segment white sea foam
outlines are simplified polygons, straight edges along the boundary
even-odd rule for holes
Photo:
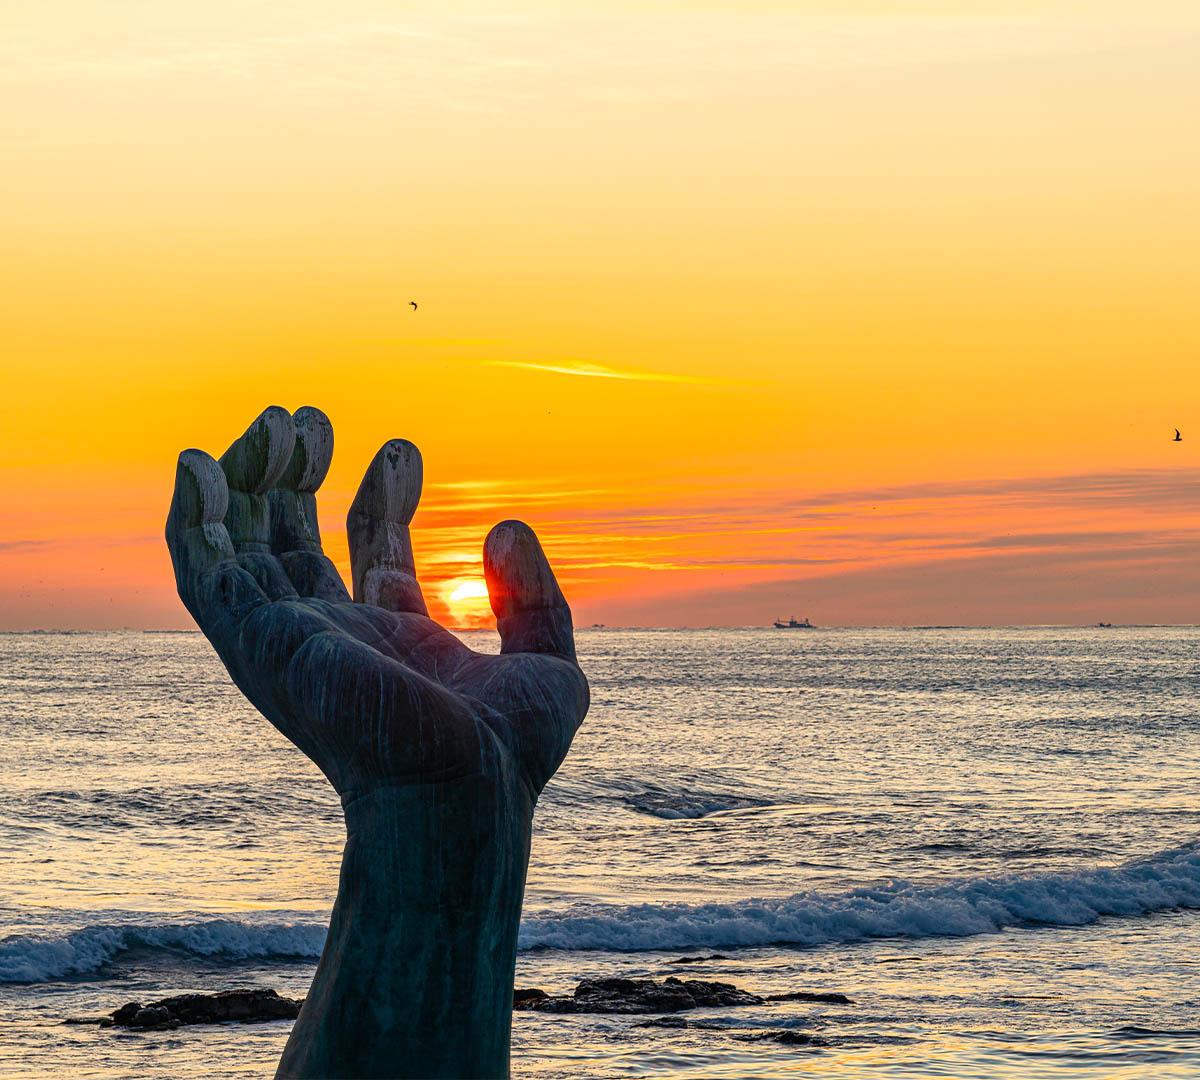
[[[624,952],[698,947],[727,948],[781,944],[808,946],[890,937],[967,936],[1027,925],[1080,926],[1106,916],[1132,916],[1179,908],[1200,908],[1200,845],[1193,844],[1111,868],[982,878],[924,885],[899,881],[837,893],[804,892],[787,897],[701,904],[592,905],[524,919],[519,947]],[[38,982],[98,972],[131,951],[142,950],[229,960],[314,959],[320,955],[326,932],[324,924],[308,921],[251,922],[234,919],[215,918],[193,921],[93,925],[57,934],[19,934],[0,939],[0,982]]]
[[[253,923],[235,919],[211,918],[198,921],[91,925],[63,933],[17,934],[0,939],[0,982],[37,982],[93,973],[106,967],[123,954],[137,950],[236,960],[258,959],[317,958],[320,954],[327,930],[323,923],[301,922]]]
[[[1130,916],[1178,908],[1200,908],[1200,846],[1191,845],[1109,868],[978,878],[938,884],[917,884],[901,881],[839,893],[802,892],[788,897],[701,904],[591,905],[525,919],[521,929],[520,947],[622,951],[783,944],[806,946],[889,937],[967,936],[998,931],[1007,927],[1043,925],[1084,926],[1104,916]]]

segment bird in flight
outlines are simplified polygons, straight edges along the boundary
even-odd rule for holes
[[[1179,429],[1175,429],[1175,435],[1172,441],[1177,442],[1182,441],[1182,436]]]
[[[418,308],[418,304],[414,301],[409,302],[411,307],[415,312]]]

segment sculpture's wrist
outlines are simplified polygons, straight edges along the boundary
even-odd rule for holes
[[[423,785],[386,785],[349,793],[343,800],[348,833],[338,895],[330,923],[329,939],[309,997],[281,1065],[280,1075],[327,1075],[333,1063],[374,1061],[389,1076],[505,1076],[516,946],[534,806],[527,785],[502,771],[498,776],[473,776]],[[447,1046],[446,1030],[470,1032],[470,1036]]]
[[[343,860],[343,877],[352,874],[360,888],[381,889],[390,894],[398,888],[412,899],[430,903],[486,894],[503,882],[510,888],[523,885],[532,826],[533,802],[526,785],[475,776],[434,783],[387,785],[351,792],[342,798],[348,838]]]

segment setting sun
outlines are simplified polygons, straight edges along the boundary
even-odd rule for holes
[[[492,616],[486,585],[482,581],[467,579],[454,579],[446,583],[444,594],[446,603],[456,624],[460,626],[475,627],[487,624]]]

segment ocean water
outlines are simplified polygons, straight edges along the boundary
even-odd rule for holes
[[[769,631],[581,631],[578,651],[593,688],[592,712],[538,810],[516,982],[562,993],[586,975],[615,974],[718,978],[761,993],[807,990],[845,992],[853,1005],[780,1004],[691,1014],[704,1025],[684,1030],[640,1026],[641,1017],[515,1015],[512,1065],[516,1077],[1200,1077],[1200,630],[1189,628]],[[137,1034],[61,1023],[173,992],[259,985],[302,996],[316,964],[336,883],[342,835],[338,801],[314,768],[244,702],[198,633],[0,634],[0,1076],[204,1078],[270,1076],[290,1025],[216,1026]],[[776,1041],[784,1030],[813,1037],[807,1046]],[[472,645],[494,651],[494,635],[472,634]]]

